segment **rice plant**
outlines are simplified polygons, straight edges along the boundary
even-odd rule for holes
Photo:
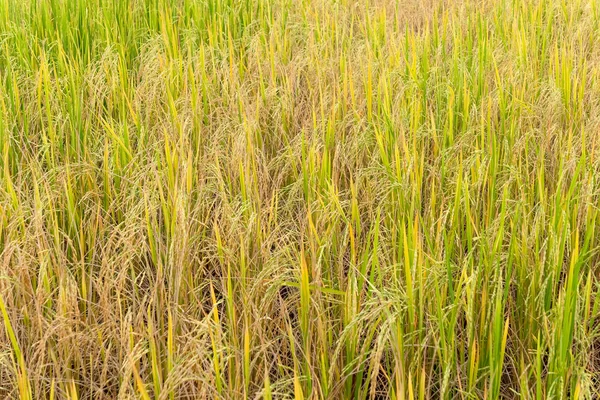
[[[594,399],[600,397],[600,145],[600,1],[587,0],[0,0],[0,399],[411,399]]]

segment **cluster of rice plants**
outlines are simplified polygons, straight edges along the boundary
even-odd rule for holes
[[[0,399],[462,399],[595,399],[600,393],[600,0],[0,0]]]

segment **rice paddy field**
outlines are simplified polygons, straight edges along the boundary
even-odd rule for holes
[[[600,388],[600,0],[0,0],[0,399],[411,399],[598,399]]]

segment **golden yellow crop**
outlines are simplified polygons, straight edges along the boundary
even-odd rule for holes
[[[470,399],[594,399],[600,397],[600,216],[600,1],[587,0],[0,0],[0,398],[23,399]]]

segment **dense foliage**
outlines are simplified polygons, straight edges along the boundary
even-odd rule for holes
[[[0,371],[0,397],[28,399],[280,399],[499,399],[590,399],[600,397],[600,212],[600,3],[596,0],[63,0],[0,0]]]

